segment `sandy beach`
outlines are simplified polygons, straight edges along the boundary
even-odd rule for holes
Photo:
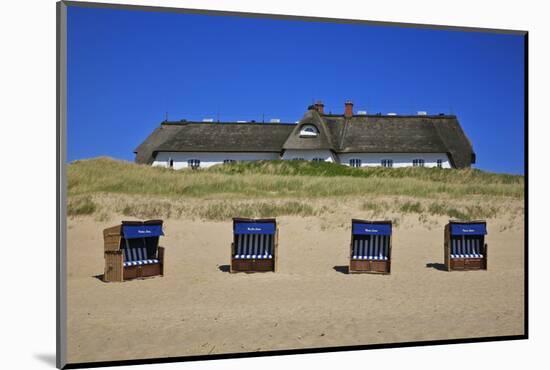
[[[167,219],[161,245],[166,247],[165,276],[121,283],[104,283],[95,276],[102,275],[104,267],[102,229],[129,217],[113,214],[105,222],[89,216],[68,219],[68,362],[100,361],[305,348],[523,334],[524,298],[524,239],[523,220],[517,220],[513,228],[503,216],[488,221],[489,271],[443,272],[443,227],[448,219],[441,217],[419,224],[418,216],[406,215],[394,226],[392,275],[346,274],[350,236],[350,228],[348,215],[315,217],[279,217],[279,272],[256,274],[229,274],[228,270],[232,234],[231,223],[181,219]]]

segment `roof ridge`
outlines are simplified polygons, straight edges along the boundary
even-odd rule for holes
[[[344,139],[347,132],[348,127],[351,122],[349,120],[345,119],[344,121],[340,139],[339,148],[337,149],[342,150],[343,150]]]
[[[326,127],[326,122],[322,119],[321,115],[317,110],[313,110],[313,116],[319,123],[322,127],[323,133],[327,140],[330,147],[330,148],[334,150],[334,145],[332,141],[331,135],[329,135],[329,130],[327,126]]]

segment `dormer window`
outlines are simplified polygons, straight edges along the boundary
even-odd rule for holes
[[[306,124],[301,127],[300,133],[300,137],[316,137],[319,135],[319,131],[318,130],[314,125]]]

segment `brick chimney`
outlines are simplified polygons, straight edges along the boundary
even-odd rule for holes
[[[351,100],[347,100],[345,103],[345,109],[344,116],[347,118],[351,118],[353,115],[353,103]]]
[[[324,105],[322,101],[318,101],[316,102],[315,103],[315,108],[320,114],[324,114]]]

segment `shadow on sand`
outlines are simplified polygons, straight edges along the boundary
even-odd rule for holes
[[[426,266],[428,268],[433,268],[440,271],[447,271],[447,268],[445,264],[439,263],[427,263]]]
[[[349,266],[345,265],[347,266],[334,266],[333,269],[338,272],[340,273],[347,274],[349,273]]]
[[[106,282],[104,280],[104,274],[101,274],[97,275],[93,275],[92,278],[94,278],[102,282]]]
[[[222,272],[230,272],[230,266],[228,265],[220,265],[219,267],[218,265],[218,269]]]

